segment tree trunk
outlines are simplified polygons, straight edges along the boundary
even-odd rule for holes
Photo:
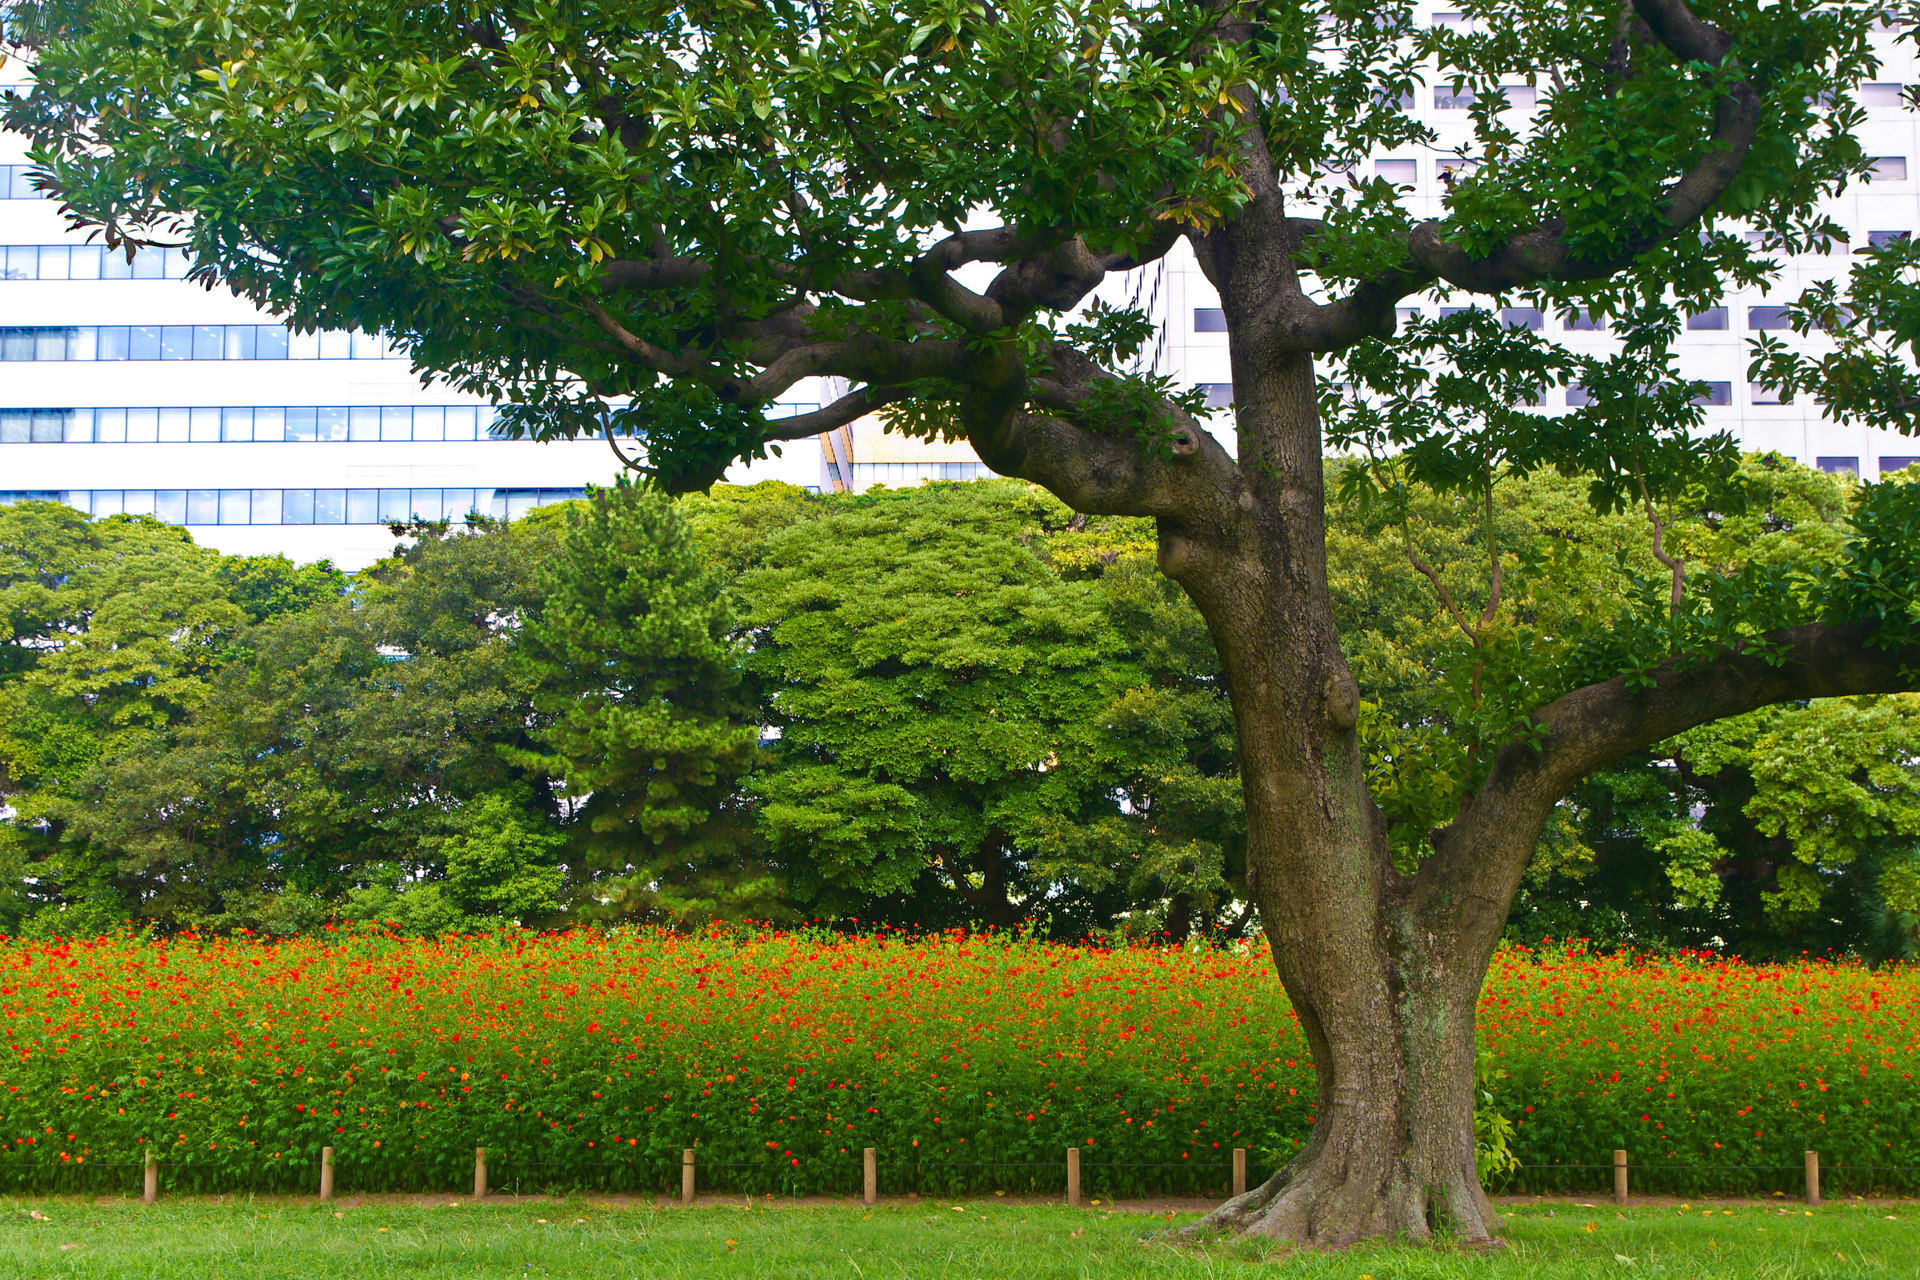
[[[1235,515],[1206,528],[1161,525],[1161,566],[1187,589],[1208,622],[1233,691],[1248,828],[1248,878],[1282,983],[1304,1030],[1319,1081],[1312,1137],[1294,1161],[1266,1184],[1228,1203],[1202,1224],[1322,1246],[1342,1246],[1366,1237],[1423,1237],[1439,1228],[1470,1241],[1490,1238],[1495,1221],[1477,1179],[1473,1134],[1474,1017],[1481,981],[1504,919],[1504,904],[1440,902],[1393,868],[1381,816],[1368,793],[1358,732],[1358,690],[1338,644],[1326,581],[1321,460],[1309,359],[1262,364],[1279,373],[1237,384],[1244,484]]]

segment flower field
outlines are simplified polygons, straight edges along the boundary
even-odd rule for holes
[[[974,935],[913,938],[765,933],[760,935],[623,933],[444,940],[0,942],[0,1012],[8,1052],[0,1074],[0,1185],[129,1187],[149,1146],[160,1152],[169,1185],[223,1190],[311,1188],[320,1147],[334,1146],[341,1189],[453,1189],[470,1181],[474,1147],[486,1146],[495,1185],[661,1189],[677,1185],[680,1150],[697,1148],[705,1185],[787,1192],[857,1189],[861,1148],[877,1147],[889,1190],[1057,1189],[1064,1147],[1078,1144],[1090,1184],[1120,1192],[1219,1188],[1231,1147],[1252,1148],[1257,1173],[1301,1144],[1313,1123],[1313,1066],[1263,950],[1097,949]],[[1920,1166],[1920,974],[1812,964],[1786,967],[1590,955],[1503,953],[1482,1000],[1483,1039],[1508,1074],[1494,1088],[1528,1164],[1600,1164],[1624,1146],[1637,1167],[1795,1166],[1809,1147],[1834,1166]]]

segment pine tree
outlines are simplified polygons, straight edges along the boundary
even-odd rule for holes
[[[534,767],[554,780],[577,830],[579,874],[596,878],[594,892],[607,914],[677,920],[767,913],[778,884],[750,864],[751,820],[738,798],[737,780],[754,762],[757,739],[721,578],[707,566],[672,499],[652,486],[623,484],[574,507],[557,555],[543,573],[544,604],[523,620],[518,649],[537,677]]]

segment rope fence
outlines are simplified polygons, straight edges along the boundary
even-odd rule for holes
[[[1219,1196],[1242,1194],[1251,1184],[1247,1148],[1233,1148],[1228,1161],[1085,1162],[1081,1148],[1066,1148],[1063,1161],[963,1161],[881,1160],[877,1149],[866,1148],[858,1163],[835,1164],[825,1182],[832,1191],[877,1202],[883,1183],[888,1194],[956,1195],[990,1191],[1063,1196],[1073,1206],[1095,1198],[1176,1194]],[[1810,1204],[1820,1204],[1823,1188],[1849,1194],[1912,1192],[1920,1188],[1920,1165],[1834,1164],[1823,1168],[1818,1153],[1809,1151],[1800,1165],[1629,1165],[1627,1151],[1616,1150],[1610,1163],[1522,1164],[1489,1180],[1488,1190],[1497,1194],[1605,1194],[1624,1204],[1634,1195],[1793,1194]],[[699,1161],[696,1149],[684,1149],[680,1159],[645,1157],[590,1165],[545,1161],[477,1147],[474,1154],[472,1195],[476,1200],[498,1192],[517,1196],[579,1192],[670,1195],[677,1190],[682,1203],[693,1204],[700,1191],[737,1193],[781,1190],[767,1161]],[[228,1166],[162,1160],[150,1151],[144,1163],[99,1162],[28,1166],[0,1164],[0,1194],[129,1194],[137,1184],[147,1204],[159,1198],[163,1171],[168,1192],[216,1195],[233,1181]],[[249,1175],[247,1189],[335,1197],[339,1169],[333,1147],[323,1148],[317,1168],[301,1161],[278,1164],[267,1179]],[[465,1175],[442,1160],[435,1181],[451,1186]],[[396,1189],[385,1185],[359,1185],[349,1178],[350,1190],[371,1194]],[[817,1192],[823,1181],[818,1168],[809,1170],[808,1187]]]

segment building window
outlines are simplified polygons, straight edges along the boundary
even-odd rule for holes
[[[32,186],[29,176],[34,166],[22,164],[0,165],[0,199],[16,200],[45,198],[44,194]]]
[[[1704,384],[1705,390],[1691,401],[1694,405],[1707,406],[1726,406],[1732,403],[1731,382],[1708,382]]]
[[[1422,309],[1417,307],[1398,307],[1396,311],[1397,321],[1402,325],[1417,321],[1422,318]]]
[[[13,245],[0,248],[0,280],[59,280],[63,281],[184,279],[193,264],[183,249],[172,248],[140,250],[129,260],[123,252],[109,250],[99,245]]]
[[[1869,109],[1902,109],[1905,104],[1904,94],[1906,86],[1898,83],[1868,83],[1860,86],[1861,100],[1862,105]]]
[[[1817,457],[1817,468],[1826,473],[1859,475],[1859,463],[1857,457]]]
[[[1569,386],[1566,392],[1566,404],[1570,407],[1583,407],[1591,404],[1593,400],[1591,393],[1582,386]]]
[[[1469,176],[1478,170],[1479,162],[1471,159],[1457,158],[1438,161],[1437,171],[1443,183],[1450,184],[1458,177]]]
[[[72,430],[70,424],[79,417],[76,411],[60,409],[0,409],[0,443],[59,443],[67,440]]]
[[[1771,388],[1759,383],[1751,383],[1750,388],[1750,402],[1757,406],[1784,405],[1792,403],[1792,397],[1777,388]]]
[[[1788,311],[1785,307],[1769,306],[1749,307],[1749,331],[1783,331],[1791,328]]]
[[[1687,320],[1687,328],[1692,331],[1709,331],[1726,330],[1728,326],[1728,313],[1726,307],[1713,307],[1698,313],[1689,314]]]
[[[86,409],[0,409],[0,443],[195,443],[377,441],[468,441],[506,438],[498,427],[495,406],[457,406],[92,408]]]
[[[853,488],[862,489],[878,484],[893,487],[905,487],[933,481],[969,481],[984,478],[992,474],[984,464],[963,462],[883,463],[856,463],[851,465]]]
[[[1194,331],[1200,333],[1226,333],[1227,329],[1223,308],[1195,308],[1193,314]]]
[[[1879,460],[1879,472],[1883,478],[1913,466],[1920,465],[1920,456],[1882,456]]]
[[[1870,160],[1870,176],[1872,180],[1895,181],[1904,181],[1907,177],[1907,162],[1905,157],[1897,156],[1875,157]]]
[[[1869,248],[1880,248],[1907,241],[1911,238],[1911,232],[1902,230],[1891,230],[1887,231],[1870,231],[1868,237]]]
[[[1477,99],[1472,91],[1463,87],[1458,89],[1448,86],[1442,86],[1434,88],[1434,106],[1436,110],[1467,110],[1476,104]]]
[[[170,325],[158,326],[11,327],[0,329],[0,361],[84,361],[354,359],[390,359],[396,354],[379,335],[339,333],[293,333],[279,325]]]
[[[1501,310],[1502,321],[1509,327],[1538,331],[1544,328],[1544,317],[1541,309],[1530,307],[1512,307]]]
[[[1500,90],[1505,99],[1507,110],[1530,110],[1537,106],[1538,99],[1537,88],[1532,85],[1516,85],[1500,85]]]
[[[1233,384],[1229,382],[1223,383],[1198,383],[1199,388],[1205,393],[1205,407],[1211,410],[1230,408],[1234,404]]]
[[[1411,186],[1418,182],[1418,161],[1393,159],[1376,161],[1375,169],[1378,176],[1397,186]]]
[[[1566,319],[1565,328],[1570,331],[1605,331],[1607,322],[1602,318],[1596,317],[1587,309],[1577,309]]]

